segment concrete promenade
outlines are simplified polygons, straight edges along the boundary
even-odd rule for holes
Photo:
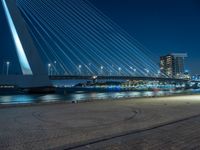
[[[76,104],[59,104],[17,107],[0,108],[0,150],[31,150],[54,149],[91,150],[95,149],[100,150],[129,150],[136,149],[141,150],[170,149],[174,150],[179,149],[200,149],[200,95],[192,96],[183,96],[160,98],[151,98],[123,100],[101,101],[88,102]]]

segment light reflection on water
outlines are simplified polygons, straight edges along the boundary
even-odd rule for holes
[[[125,98],[144,97],[161,96],[175,94],[179,94],[183,92],[184,91],[176,91],[172,92],[168,91],[162,91],[154,92],[150,91],[142,92],[135,92],[131,91],[133,92],[112,92],[98,93],[92,92],[94,93],[85,93],[81,92],[73,93],[65,95],[52,94],[42,95],[16,95],[0,96],[0,104],[20,104],[39,103],[53,102],[66,101],[77,101],[96,100],[114,99]],[[193,93],[200,93],[200,91],[198,90],[191,90],[186,92]]]

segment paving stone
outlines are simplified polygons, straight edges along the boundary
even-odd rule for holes
[[[200,149],[200,96],[186,96],[159,98],[144,98],[124,100],[108,101],[98,101],[74,104],[58,104],[31,106],[0,108],[0,150],[5,150],[10,149],[15,150],[24,150],[61,149],[81,149],[91,150],[96,149],[117,150],[132,149],[137,150],[156,149]]]

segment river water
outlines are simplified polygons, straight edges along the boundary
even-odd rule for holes
[[[19,95],[0,95],[0,103],[1,105],[8,104],[25,104],[40,103],[59,102],[67,102],[78,101],[97,100],[115,99],[126,98],[146,97],[159,96],[164,96],[178,94],[186,93],[189,94],[195,94],[195,93],[199,94],[200,92],[200,90],[190,90],[188,91],[164,91],[152,92],[148,91],[144,92],[136,92],[132,91],[126,92],[103,92],[101,93],[97,92],[93,92],[85,93],[83,92],[69,93],[65,95],[57,94],[49,94],[31,95],[27,95],[23,94]]]

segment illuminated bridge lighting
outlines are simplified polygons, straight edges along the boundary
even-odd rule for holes
[[[11,16],[7,5],[5,0],[2,0],[3,7],[6,15],[11,32],[15,45],[17,53],[19,60],[23,75],[33,75],[33,74],[28,61],[25,53],[21,42],[16,29]]]

